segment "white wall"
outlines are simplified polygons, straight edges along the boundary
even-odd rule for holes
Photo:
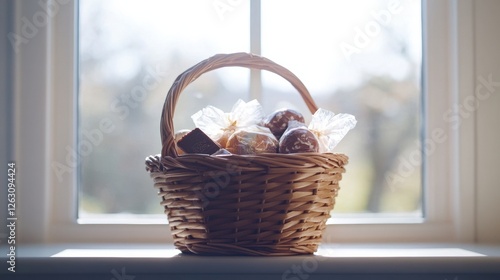
[[[12,125],[11,121],[12,109],[12,87],[10,82],[13,76],[12,73],[12,50],[9,41],[6,39],[8,34],[12,27],[12,18],[9,13],[12,6],[12,0],[7,0],[2,3],[0,10],[0,36],[3,40],[0,40],[0,147],[0,163],[2,167],[0,174],[0,180],[2,187],[0,190],[0,199],[2,208],[6,205],[7,197],[7,188],[6,188],[7,176],[6,170],[7,162],[13,158],[12,135]],[[1,208],[0,213],[0,217],[1,221],[5,221],[7,217],[7,211]],[[0,230],[0,239],[2,235],[6,235],[6,229],[2,228]]]
[[[475,240],[485,243],[490,242],[500,243],[500,171],[496,171],[500,163],[500,87],[494,85],[488,97],[478,103],[478,108],[473,110],[473,117],[466,120],[473,122],[466,131],[471,137],[467,138],[473,146],[473,152],[462,157],[461,161],[469,161],[473,163],[465,166],[473,170],[470,182],[466,182],[463,187],[473,189],[470,193],[476,200],[476,207],[471,210],[476,218],[470,226],[476,228]],[[23,110],[16,120],[17,128],[13,132],[11,102],[14,97],[12,93],[14,76],[10,58],[12,53],[11,47],[6,35],[12,27],[11,23],[14,0],[0,1],[0,35],[2,39],[0,49],[0,159],[2,166],[13,157],[14,145],[9,135],[16,132],[19,140],[15,145],[36,148],[33,142],[40,147],[47,139],[43,120],[47,118],[47,107],[37,110],[30,110],[29,106]],[[471,80],[470,93],[461,94],[461,99],[474,94],[474,89],[481,85],[479,77],[488,80],[490,75],[492,80],[500,83],[500,0],[457,0],[456,1],[469,3],[473,11],[470,62],[457,66],[466,68],[464,79]],[[44,217],[49,216],[42,199],[48,195],[44,188],[48,184],[45,179],[48,172],[46,154],[37,153],[35,157],[29,149],[18,149],[15,156],[22,174],[18,177],[20,186],[27,186],[19,191],[19,196],[23,196],[24,205],[30,206],[19,212],[28,218],[33,211],[42,212]],[[46,72],[41,63],[19,59],[17,69],[28,69],[23,74],[35,80],[42,80],[37,84],[46,84],[46,78],[42,73]],[[19,93],[17,99],[27,95],[30,99],[30,105],[48,104],[41,92],[49,89],[32,87],[19,83],[16,87]],[[46,44],[39,44],[40,48],[35,43],[43,37],[46,30],[42,30],[24,49],[36,48],[35,53],[45,53]],[[35,242],[45,240],[46,231],[26,231],[24,232],[25,238]],[[29,223],[31,228],[45,228],[44,221],[24,219],[25,225]],[[481,94],[475,96],[477,100],[486,95],[488,89],[482,85]],[[5,207],[0,208],[0,219],[5,220]],[[33,15],[34,11],[27,4],[26,15]],[[0,193],[0,201],[6,201],[3,187]],[[17,7],[26,5],[29,1],[16,3]],[[4,168],[0,180],[5,183]],[[1,228],[0,233],[5,232],[5,228]],[[38,127],[35,123],[42,123]]]
[[[477,210],[477,239],[482,242],[500,242],[500,213],[495,211],[500,203],[500,80],[500,0],[476,0],[474,4],[475,14],[474,38],[475,57],[476,89],[481,83],[478,77],[482,76],[487,79],[492,74],[492,80],[498,84],[491,88],[489,97],[480,102],[476,117],[476,162]],[[479,93],[488,96],[485,85]]]

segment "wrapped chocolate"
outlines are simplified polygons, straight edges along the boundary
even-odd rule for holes
[[[279,140],[287,128],[289,122],[294,120],[303,123],[305,122],[303,115],[297,111],[290,109],[280,109],[267,116],[263,123],[264,126],[268,127],[275,136]]]
[[[278,149],[278,141],[268,128],[256,125],[253,125],[248,127],[235,131],[229,138],[226,145],[226,149],[230,152],[234,154],[245,155],[251,154],[270,153],[276,153]]]
[[[318,140],[313,132],[308,129],[305,124],[297,121],[290,121],[287,126],[288,127],[281,137],[279,143],[279,152],[288,154],[289,153],[294,153],[319,152],[319,144]]]
[[[350,130],[354,128],[357,122],[354,116],[349,114],[339,114],[335,115],[333,112],[320,108],[314,114],[308,128],[315,134],[319,141],[319,152],[323,153],[326,152],[332,152],[336,146]]]
[[[219,109],[213,106],[208,106],[194,114],[192,118],[196,126],[206,133],[210,138],[219,143],[221,147],[225,147],[228,139],[236,130],[259,124],[264,116],[262,107],[256,99],[249,102],[245,102],[240,99],[233,105],[231,112],[226,113]]]

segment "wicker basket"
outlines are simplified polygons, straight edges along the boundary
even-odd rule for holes
[[[255,255],[276,256],[306,254],[314,253],[321,241],[323,231],[334,205],[345,164],[349,159],[343,154],[321,153],[273,154],[214,156],[198,154],[177,155],[174,140],[173,118],[176,103],[183,89],[204,73],[222,67],[237,66],[271,71],[286,79],[298,90],[311,112],[315,112],[317,107],[302,82],[290,71],[263,57],[245,53],[218,54],[197,64],[178,76],[168,93],[165,102],[160,123],[161,128],[162,154],[146,158],[146,169],[154,180],[154,187],[157,188],[167,215],[176,248],[185,253],[216,255]]]

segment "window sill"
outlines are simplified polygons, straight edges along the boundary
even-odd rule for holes
[[[248,279],[328,279],[335,275],[345,279],[382,279],[419,279],[460,279],[500,279],[500,245],[491,246],[466,244],[333,244],[323,245],[315,256],[275,257],[215,257],[182,255],[170,245],[146,244],[55,244],[53,245],[31,245],[19,246],[16,256],[16,273],[10,273],[5,267],[0,273],[15,276],[14,279],[30,279],[35,276],[41,276],[45,279],[165,279],[176,276],[185,279]],[[4,245],[1,252],[6,252]],[[4,259],[6,254],[1,254]]]

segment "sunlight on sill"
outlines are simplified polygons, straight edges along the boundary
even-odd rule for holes
[[[487,255],[460,248],[335,248],[321,247],[318,250],[317,255],[328,257],[341,257],[345,258],[350,257],[377,257],[375,258],[384,257],[482,257]]]
[[[57,257],[70,258],[74,257],[83,258],[168,258],[176,256],[180,254],[179,250],[173,249],[66,249],[51,256],[52,257]]]

